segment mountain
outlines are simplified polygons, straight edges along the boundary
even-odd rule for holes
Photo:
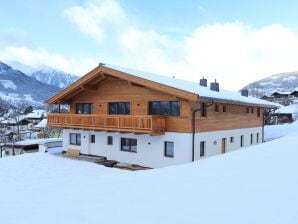
[[[44,101],[56,93],[62,89],[52,85],[45,84],[33,78],[26,75],[20,71],[16,70],[4,63],[0,61],[0,98],[16,106],[27,104],[37,107],[44,106]]]
[[[61,71],[45,66],[41,66],[37,68],[34,68],[30,66],[22,64],[22,63],[15,61],[9,62],[9,64],[15,69],[17,69],[27,75],[34,78],[43,83],[56,86],[60,88],[64,88],[71,84],[79,78],[78,76]]]
[[[249,91],[249,95],[257,97],[260,97],[264,95],[270,95],[274,92],[276,91],[289,92],[294,91],[297,87],[298,89],[298,71],[296,72],[291,72],[275,74],[266,78],[260,80],[252,83],[242,88],[243,89],[248,89]]]

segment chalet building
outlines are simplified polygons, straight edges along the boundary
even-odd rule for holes
[[[48,104],[70,104],[70,113],[54,113],[48,114],[48,126],[55,128],[63,128],[64,143],[63,144],[64,150],[76,150],[82,154],[103,156],[120,162],[152,167],[161,167],[178,164],[186,163],[211,156],[228,152],[252,145],[262,143],[263,139],[263,110],[268,107],[275,108],[276,104],[252,97],[248,97],[245,91],[241,94],[220,89],[218,83],[214,82],[208,86],[206,78],[197,83],[187,81],[109,65],[100,64],[96,68],[48,100]]]

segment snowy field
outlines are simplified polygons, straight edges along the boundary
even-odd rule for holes
[[[49,154],[34,153],[0,159],[0,223],[11,224],[61,224],[69,223],[73,224],[96,223],[170,224],[208,223],[239,224],[298,224],[298,132],[292,132],[286,136],[267,143],[203,160],[195,163],[152,170],[133,172],[107,168],[92,163],[70,160]]]

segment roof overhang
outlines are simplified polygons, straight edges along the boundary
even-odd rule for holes
[[[119,78],[120,79],[125,80],[138,85],[147,87],[148,88],[171,95],[187,100],[192,101],[197,101],[198,97],[197,94],[192,93],[159,83],[139,77],[137,76],[113,69],[103,65],[100,65],[94,69],[78,80],[49,99],[48,98],[47,104],[60,104],[67,103],[70,98],[82,92],[87,89],[91,89],[95,87],[99,83],[109,77]]]

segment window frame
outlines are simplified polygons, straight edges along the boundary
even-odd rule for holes
[[[148,104],[148,114],[151,115],[170,116],[180,116],[180,113],[181,105],[180,101],[149,101]]]
[[[120,141],[120,150],[126,152],[137,153],[137,139],[133,138],[121,138]],[[123,145],[124,141],[127,141],[128,144],[127,145]],[[127,149],[123,148],[125,147],[129,147]],[[134,142],[135,144],[135,145],[133,144]]]
[[[164,141],[164,155],[165,157],[174,158],[175,150],[174,142],[170,141]],[[172,153],[168,153],[170,143],[172,146]]]
[[[94,134],[90,135],[90,143],[93,143],[94,144],[96,140],[96,138]]]
[[[232,135],[230,138],[230,143],[234,143],[234,137]]]
[[[130,115],[131,109],[131,103],[129,102],[108,102],[108,111],[109,115]],[[123,111],[120,110],[124,109],[123,110]],[[113,108],[114,107],[116,108]]]
[[[250,135],[250,140],[251,146],[253,143],[253,136],[254,136],[252,132]]]
[[[200,144],[200,158],[205,156],[206,146],[206,141],[201,141]]]
[[[256,136],[256,142],[258,145],[259,141],[259,133],[257,133]]]
[[[81,134],[79,133],[69,133],[69,144],[72,145],[81,146]],[[75,142],[72,142],[72,137],[70,137],[74,135],[75,137]]]
[[[207,117],[207,108],[206,103],[201,103],[201,109],[202,107],[201,112],[201,117]]]
[[[240,147],[243,147],[244,145],[244,135],[241,135],[240,138]]]
[[[113,145],[113,136],[107,136],[107,145]]]
[[[76,103],[76,114],[93,114],[94,108],[94,104],[92,103]],[[79,113],[79,108],[82,111],[80,112]],[[88,108],[85,107],[87,106]]]
[[[219,104],[215,104],[215,112],[219,112],[220,108],[220,105]]]

